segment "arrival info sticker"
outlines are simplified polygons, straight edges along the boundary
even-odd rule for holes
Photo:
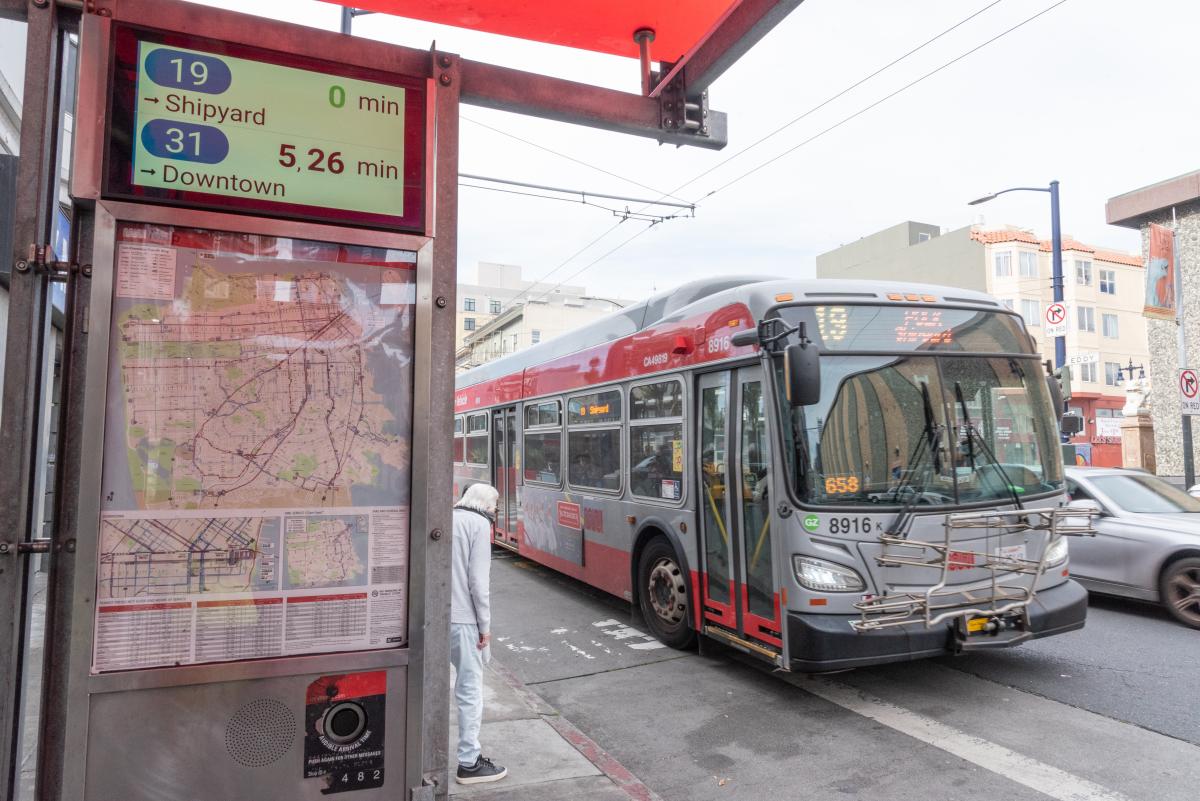
[[[305,779],[325,777],[326,786],[320,792],[328,794],[380,787],[384,784],[384,741],[386,678],[385,670],[360,673],[324,676],[311,683],[307,688],[304,757],[304,775]]]

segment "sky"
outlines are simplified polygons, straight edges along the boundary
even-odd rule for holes
[[[1195,31],[1200,30],[1200,5],[1173,0],[1067,0],[1020,28],[808,143],[801,143],[1058,1],[1038,0],[806,0],[710,88],[711,107],[729,114],[729,143],[722,152],[659,145],[650,140],[463,105],[459,171],[518,181],[643,198],[657,198],[712,169],[674,194],[696,203],[695,218],[672,219],[651,227],[631,219],[615,227],[611,212],[581,205],[462,187],[459,212],[459,277],[470,282],[480,261],[520,264],[526,278],[585,285],[593,295],[636,299],[702,276],[753,273],[810,278],[816,255],[910,218],[954,229],[977,222],[1018,225],[1049,237],[1049,206],[1046,194],[1014,193],[973,208],[966,201],[1002,188],[1061,181],[1063,232],[1092,245],[1135,252],[1141,248],[1137,232],[1105,225],[1104,203],[1115,195],[1200,168],[1196,153],[1200,106],[1191,101]],[[354,20],[354,35],[425,49],[432,44],[465,57],[633,92],[639,91],[637,61],[380,15],[365,15]],[[340,7],[317,0],[203,0],[209,4],[336,31]],[[985,6],[986,10],[937,41],[723,166],[712,167]],[[792,147],[796,150],[729,186],[750,169]],[[570,161],[512,137],[571,156]]]

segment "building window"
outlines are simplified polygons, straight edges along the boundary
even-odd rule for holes
[[[1079,306],[1077,309],[1077,331],[1095,333],[1094,307]]]
[[[1097,370],[1095,362],[1091,362],[1074,365],[1078,368],[1079,378],[1082,382],[1096,383],[1097,379]]]
[[[675,501],[682,499],[684,457],[682,384],[677,380],[669,380],[630,388],[630,490],[635,495],[655,499]]]
[[[1105,379],[1104,381],[1105,385],[1114,387],[1119,386],[1119,380],[1118,376],[1121,366],[1119,363],[1105,362]]]
[[[464,297],[463,302],[463,311],[476,311],[475,299],[470,297]]]
[[[1015,300],[1011,299],[1000,299],[1007,309],[1011,310],[1015,310]]]
[[[1115,271],[1102,269],[1099,272],[1099,288],[1101,293],[1116,295],[1116,290]]]
[[[1109,338],[1119,338],[1118,318],[1116,314],[1103,313],[1102,316],[1102,335]]]
[[[995,277],[1008,277],[1012,275],[1011,264],[1011,252],[999,252],[994,254]]]
[[[463,326],[464,330],[469,331],[475,330],[476,326],[476,322],[474,318],[464,318],[463,322]]]
[[[536,329],[531,329],[531,344],[538,344],[541,339],[541,334],[540,330]]]
[[[1038,272],[1037,253],[1023,251],[1019,253],[1019,269],[1021,277],[1032,278],[1038,277]]]
[[[524,445],[524,477],[526,481],[556,485],[560,482],[562,437],[561,424],[561,401],[554,400],[526,405],[524,411],[525,422]]]
[[[920,243],[928,241],[931,239],[931,234],[928,232],[918,232],[917,237],[917,243]]]
[[[1021,314],[1024,319],[1027,326],[1031,327],[1040,326],[1040,305],[1039,301],[1031,299],[1021,299]]]
[[[596,393],[569,398],[567,409],[568,435],[568,483],[574,486],[614,492],[619,491],[621,486],[620,450],[622,411],[622,396],[620,390],[608,390]]]
[[[1092,286],[1092,261],[1075,261],[1076,275],[1076,283],[1081,286]]]
[[[499,314],[501,311],[501,302],[498,300],[491,299],[493,300],[489,300],[489,310],[491,314]]]
[[[486,466],[488,453],[488,417],[486,413],[467,416],[466,446],[466,463],[475,465]]]

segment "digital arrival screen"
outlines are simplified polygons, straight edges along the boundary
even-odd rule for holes
[[[123,29],[118,35],[108,190],[112,194],[212,208],[248,209],[278,216],[415,230],[423,226],[425,117],[423,80],[383,74],[389,81],[365,80],[368,71],[320,62],[300,62],[332,70],[301,68],[275,61],[300,61],[291,56],[212,42],[212,49],[182,46],[203,41]]]

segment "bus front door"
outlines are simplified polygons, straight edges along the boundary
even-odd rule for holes
[[[516,411],[515,406],[497,410],[493,414],[492,426],[493,456],[493,484],[499,493],[495,529],[497,542],[515,548],[517,544],[517,495],[516,482],[517,472],[515,463]]]
[[[770,450],[765,389],[761,370],[758,366],[702,375],[698,383],[699,416],[700,536],[702,540],[701,591],[705,631],[777,662],[782,654],[782,607],[771,538]]]

